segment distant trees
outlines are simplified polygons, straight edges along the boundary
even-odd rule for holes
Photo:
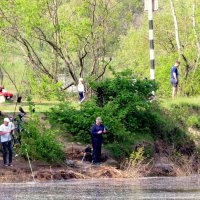
[[[2,54],[10,51],[12,55],[25,59],[28,73],[33,73],[31,79],[46,81],[47,77],[51,80],[46,82],[58,83],[58,74],[64,74],[68,77],[69,83],[64,89],[77,84],[79,77],[84,77],[85,79],[100,80],[104,77],[109,66],[118,70],[126,68],[134,69],[136,76],[144,78],[149,76],[149,57],[148,22],[146,14],[143,10],[143,1],[137,0],[123,0],[125,1],[114,0],[31,0],[31,2],[24,0],[0,0],[0,50]],[[160,92],[166,95],[170,88],[169,79],[169,71],[174,61],[180,57],[181,61],[181,93],[189,95],[200,94],[198,82],[200,81],[200,41],[199,37],[200,29],[200,6],[198,1],[190,0],[186,1],[184,0],[176,1],[174,0],[164,1],[160,1],[159,6],[159,11],[155,12],[154,16],[156,67],[156,79],[160,86]],[[11,62],[9,58],[7,62]]]
[[[174,61],[180,58],[181,62],[180,73],[181,82],[180,87],[180,91],[182,95],[193,95],[200,94],[200,87],[199,83],[200,79],[200,61],[198,57],[199,53],[199,40],[200,28],[199,24],[200,20],[200,4],[196,1],[189,0],[189,1],[180,0],[180,1],[169,0],[164,2],[160,1],[159,6],[159,11],[154,13],[155,46],[156,66],[156,80],[159,84],[160,87],[159,92],[164,95],[169,94],[170,90],[169,74],[171,66],[173,65]],[[142,18],[140,27],[133,27],[126,36],[121,37],[120,43],[120,47],[117,51],[114,64],[119,70],[121,66],[132,68],[138,76],[144,78],[144,76],[149,77],[149,60],[148,58],[149,54],[148,50],[149,46],[148,42],[148,26],[146,13],[144,12],[139,14]]]
[[[110,1],[108,0],[73,0],[69,1],[59,0],[32,0],[31,2],[24,0],[1,0],[0,5],[0,35],[15,48],[21,51],[34,71],[36,76],[39,77],[44,75],[57,82],[59,73],[64,72],[67,76],[71,77],[71,82],[66,88],[77,83],[79,77],[91,77],[98,81],[104,74],[112,59],[114,47],[117,43],[122,28],[121,24],[122,4],[115,0]]]

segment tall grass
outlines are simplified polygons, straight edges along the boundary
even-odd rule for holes
[[[200,96],[196,97],[179,97],[175,100],[170,99],[172,98],[162,99],[160,100],[161,106],[167,109],[171,108],[172,105],[192,105],[200,107]]]

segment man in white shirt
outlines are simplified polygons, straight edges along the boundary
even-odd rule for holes
[[[14,124],[10,122],[9,118],[4,118],[4,124],[1,125],[0,128],[1,141],[3,149],[3,158],[4,166],[12,166],[12,143],[11,139],[12,141],[11,133],[13,132],[14,128]],[[7,162],[7,150],[9,153],[9,162]]]

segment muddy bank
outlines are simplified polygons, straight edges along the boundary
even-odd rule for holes
[[[186,157],[178,161],[176,156],[173,155],[169,152],[173,150],[163,148],[163,144],[160,149],[159,147],[159,152],[154,154],[153,158],[147,162],[140,162],[136,165],[133,166],[122,162],[120,163],[113,159],[111,155],[104,149],[102,149],[102,164],[99,166],[93,166],[90,161],[82,161],[83,156],[83,152],[85,147],[80,144],[70,143],[66,143],[65,145],[66,161],[59,165],[50,165],[45,163],[41,161],[31,161],[33,172],[32,174],[28,161],[23,158],[19,156],[15,156],[13,162],[13,167],[4,167],[2,158],[0,153],[0,182],[24,182],[36,180],[37,181],[63,180],[74,179],[109,178],[133,178],[155,176],[185,176],[193,174],[198,174],[200,167],[195,157]]]

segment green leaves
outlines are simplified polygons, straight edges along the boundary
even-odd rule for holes
[[[57,134],[59,134],[57,132],[50,130],[52,129],[47,129],[44,124],[43,124],[37,120],[33,119],[34,120],[29,120],[28,124],[24,126],[24,130],[22,136],[22,144],[20,147],[20,152],[22,156],[26,157],[26,148],[29,154],[29,155],[32,160],[41,160],[50,163],[55,163],[53,164],[59,163],[64,161],[64,153],[62,149],[62,146],[58,140]]]
[[[52,111],[49,115],[52,124],[59,125],[72,135],[74,140],[80,141],[84,143],[91,143],[90,128],[95,121],[96,117],[101,116],[103,119],[104,124],[108,131],[108,133],[104,135],[104,143],[115,155],[119,159],[124,156],[128,156],[133,151],[132,147],[136,140],[136,134],[146,135],[151,134],[153,131],[151,124],[151,120],[153,120],[151,113],[151,107],[149,102],[147,101],[148,95],[152,90],[152,86],[150,86],[151,81],[147,81],[135,80],[130,72],[117,73],[114,79],[107,79],[101,82],[92,83],[92,87],[97,97],[93,100],[82,103],[80,109],[73,108],[69,103],[62,104],[58,107],[52,109]]]

